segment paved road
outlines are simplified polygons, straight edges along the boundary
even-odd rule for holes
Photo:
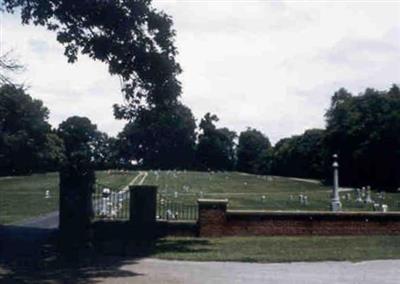
[[[30,219],[25,220],[19,223],[18,222],[18,226],[23,227],[40,228],[47,229],[53,229],[58,228],[59,216],[59,211],[55,211],[41,216]]]
[[[0,223],[0,256],[5,254],[13,256],[18,255],[22,253],[28,255],[37,253],[36,248],[43,244],[51,235],[55,233],[59,223],[59,211],[54,211],[49,213],[48,213],[41,216],[30,218],[14,224],[3,226]],[[126,188],[135,183],[141,178],[138,184],[142,184],[147,176],[147,172],[140,172],[129,184]]]
[[[215,283],[244,283],[248,284],[253,283],[306,284],[328,284],[332,283],[349,284],[400,284],[400,260],[373,261],[356,263],[344,262],[324,262],[306,263],[302,262],[294,263],[263,264],[232,262],[195,262],[169,261],[153,259],[144,259],[132,264],[124,265],[119,269],[134,276],[121,277],[117,278],[97,278],[93,280],[103,283],[108,283],[112,284],[125,283],[145,284],[154,283],[190,283],[194,284]]]

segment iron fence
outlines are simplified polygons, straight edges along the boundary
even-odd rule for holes
[[[125,188],[121,190],[112,189],[104,185],[96,184],[95,190],[92,194],[92,199],[94,218],[98,220],[129,220],[129,206],[130,192],[128,188]]]
[[[166,220],[198,220],[198,205],[191,205],[180,202],[172,201],[162,197],[163,196],[159,196],[157,200],[157,219]]]
[[[92,199],[94,218],[96,220],[129,220],[129,213],[130,191],[127,187],[121,190],[111,188],[105,185],[96,183],[95,190],[92,194]],[[184,201],[171,200],[158,195],[157,199],[156,210],[157,219],[166,220],[197,220],[198,216],[198,206],[194,204],[189,204],[182,202]]]

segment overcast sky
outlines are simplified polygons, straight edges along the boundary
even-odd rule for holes
[[[238,132],[250,126],[262,131],[274,142],[284,137],[302,133],[305,129],[324,127],[324,114],[329,105],[331,95],[342,86],[356,94],[368,87],[387,89],[394,83],[400,83],[400,1],[339,1],[328,3],[319,1],[309,2],[289,1],[159,1],[153,4],[173,16],[177,33],[176,42],[179,52],[178,60],[184,70],[180,78],[183,85],[183,102],[189,106],[198,121],[207,112],[216,113],[220,118],[219,126],[226,126]],[[122,102],[118,78],[108,75],[106,66],[83,56],[74,64],[68,64],[61,45],[55,40],[55,34],[40,27],[22,26],[18,15],[1,15],[1,52],[11,49],[27,67],[26,71],[17,77],[30,85],[29,93],[36,98],[41,99],[50,110],[50,122],[55,127],[70,115],[87,115],[101,130],[115,136],[126,122],[115,120],[112,113],[112,104]]]

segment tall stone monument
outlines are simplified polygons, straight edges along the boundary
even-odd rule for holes
[[[339,165],[337,160],[339,155],[335,154],[333,156],[333,166],[332,164],[333,170],[333,187],[331,203],[331,211],[337,212],[335,211],[340,211],[342,206],[340,201],[339,192],[339,173],[338,171]]]

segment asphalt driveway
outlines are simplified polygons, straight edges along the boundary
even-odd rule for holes
[[[120,270],[132,273],[133,276],[114,278],[100,278],[94,279],[103,283],[110,283],[114,284],[121,283],[167,283],[194,283],[192,284],[216,283],[220,284],[227,283],[268,283],[291,284],[326,284],[330,283],[351,284],[400,284],[400,260],[392,260],[372,261],[355,263],[347,262],[318,262],[308,263],[304,262],[292,263],[282,263],[266,264],[231,262],[198,262],[170,261],[154,259],[142,259],[135,263],[122,266]]]

